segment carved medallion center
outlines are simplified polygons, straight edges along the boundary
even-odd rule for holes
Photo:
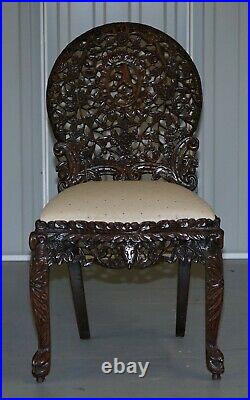
[[[108,94],[108,102],[114,106],[121,107],[126,107],[137,101],[139,96],[142,89],[142,72],[135,66],[123,61],[116,62],[107,67],[107,70],[104,76],[103,82]]]

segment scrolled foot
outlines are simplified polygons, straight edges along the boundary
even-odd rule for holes
[[[220,380],[221,379],[221,375],[219,374],[212,374],[212,379],[215,380]]]
[[[32,361],[32,373],[33,375],[39,383],[43,382],[48,374],[50,369],[50,351],[47,349],[41,349],[43,350],[38,350],[34,355]]]
[[[176,328],[176,337],[184,337],[185,335],[185,329]]]
[[[206,356],[207,366],[208,370],[212,373],[212,379],[216,380],[220,378],[221,374],[225,373],[224,372],[224,358],[223,354],[218,348],[213,346],[209,346],[206,351]]]
[[[80,334],[80,338],[84,340],[89,339],[90,339],[90,332],[89,331],[85,331]]]

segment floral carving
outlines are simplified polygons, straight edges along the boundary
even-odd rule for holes
[[[146,267],[162,260],[173,262],[180,259],[192,260],[198,262],[205,262],[206,258],[205,250],[210,244],[220,240],[222,231],[219,226],[219,219],[212,220],[204,219],[197,220],[189,219],[139,223],[114,223],[79,221],[53,221],[46,223],[40,220],[36,221],[36,229],[31,235],[40,236],[46,234],[47,256],[46,261],[49,266],[66,262],[80,262],[84,267],[96,262],[106,267],[115,268],[137,266]]]

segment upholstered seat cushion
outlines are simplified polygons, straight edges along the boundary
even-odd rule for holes
[[[100,221],[111,222],[135,222],[167,220],[189,218],[197,219],[202,218],[215,219],[215,214],[211,207],[195,193],[179,185],[162,181],[99,181],[79,184],[66,189],[60,193],[47,204],[43,210],[41,216],[41,220],[46,221],[63,220],[67,221],[72,220]]]

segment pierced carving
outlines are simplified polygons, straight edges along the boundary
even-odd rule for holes
[[[48,113],[57,142],[54,150],[58,161],[59,190],[78,183],[90,180],[100,180],[103,175],[112,175],[114,179],[122,179],[139,180],[144,173],[152,174],[152,179],[162,178],[182,185],[193,190],[197,184],[196,171],[197,165],[196,154],[198,147],[198,140],[192,136],[197,127],[201,109],[202,99],[200,80],[198,73],[191,59],[184,49],[173,39],[164,33],[148,26],[131,23],[115,23],[92,29],[71,42],[57,59],[50,76],[47,91],[47,99]]]

